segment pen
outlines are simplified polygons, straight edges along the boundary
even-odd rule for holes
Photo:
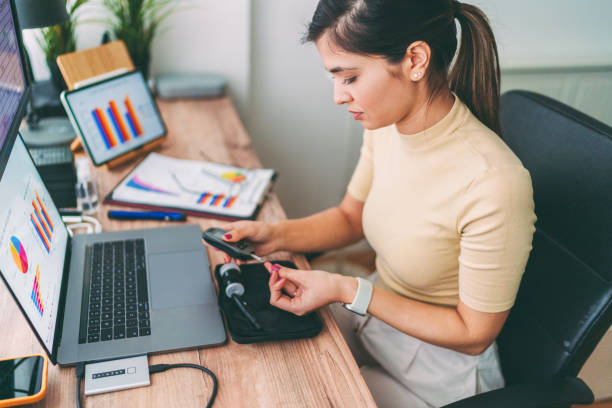
[[[186,214],[179,212],[151,211],[130,211],[108,210],[108,216],[110,219],[129,220],[153,220],[176,221],[182,221],[186,220]]]
[[[262,330],[261,326],[253,315],[247,308],[246,306],[236,294],[235,294],[231,296],[234,301],[242,313],[249,321],[255,328],[257,330]]]

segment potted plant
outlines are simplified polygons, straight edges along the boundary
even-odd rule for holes
[[[104,0],[103,4],[111,15],[109,22],[115,38],[120,39],[124,42],[136,68],[142,71],[144,76],[148,79],[150,59],[151,45],[160,23],[169,15],[176,11],[173,7],[178,1],[166,0]]]
[[[88,0],[74,0],[68,10],[70,18],[69,21],[63,24],[41,29],[41,36],[37,40],[44,54],[51,73],[51,78],[56,89],[61,90],[66,88],[63,78],[56,62],[57,56],[76,50],[76,43],[75,28],[77,24],[78,10],[82,5],[88,2]]]

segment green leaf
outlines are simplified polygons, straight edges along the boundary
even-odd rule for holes
[[[147,73],[150,56],[150,47],[161,22],[184,7],[176,7],[185,4],[189,0],[103,0],[103,4],[110,16],[109,23],[117,39],[123,40],[133,60],[134,64],[142,69]]]
[[[83,5],[90,0],[75,0],[69,5],[67,0],[66,2],[67,9],[69,13],[70,17],[69,21],[61,25],[41,29],[39,38],[37,36],[37,41],[44,53],[47,60],[53,60],[59,55],[70,52],[75,51],[76,45],[75,28],[77,24],[78,12]]]

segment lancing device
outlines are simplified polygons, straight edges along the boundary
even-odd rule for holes
[[[262,328],[251,311],[247,308],[247,304],[241,299],[245,291],[243,284],[241,282],[241,272],[239,266],[231,262],[220,267],[219,274],[225,286],[225,294],[228,298],[232,299],[241,312],[254,327],[257,330],[262,330]]]
[[[235,242],[224,241],[223,236],[228,232],[220,228],[213,227],[204,231],[202,238],[209,244],[225,252],[234,258],[243,260],[248,259],[254,259],[260,262],[265,262],[265,259],[256,255],[254,249],[249,241],[245,239]]]

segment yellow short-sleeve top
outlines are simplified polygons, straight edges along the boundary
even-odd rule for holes
[[[371,131],[365,131],[361,155],[348,187],[349,194],[364,203],[363,227],[366,238],[377,254],[376,265],[379,276],[378,285],[407,297],[438,305],[457,306],[459,299],[473,309],[484,312],[500,312],[512,308],[531,248],[535,219],[532,185],[529,173],[501,138],[481,123],[456,96],[452,109],[440,122],[420,133],[409,135],[400,134],[395,125]]]

